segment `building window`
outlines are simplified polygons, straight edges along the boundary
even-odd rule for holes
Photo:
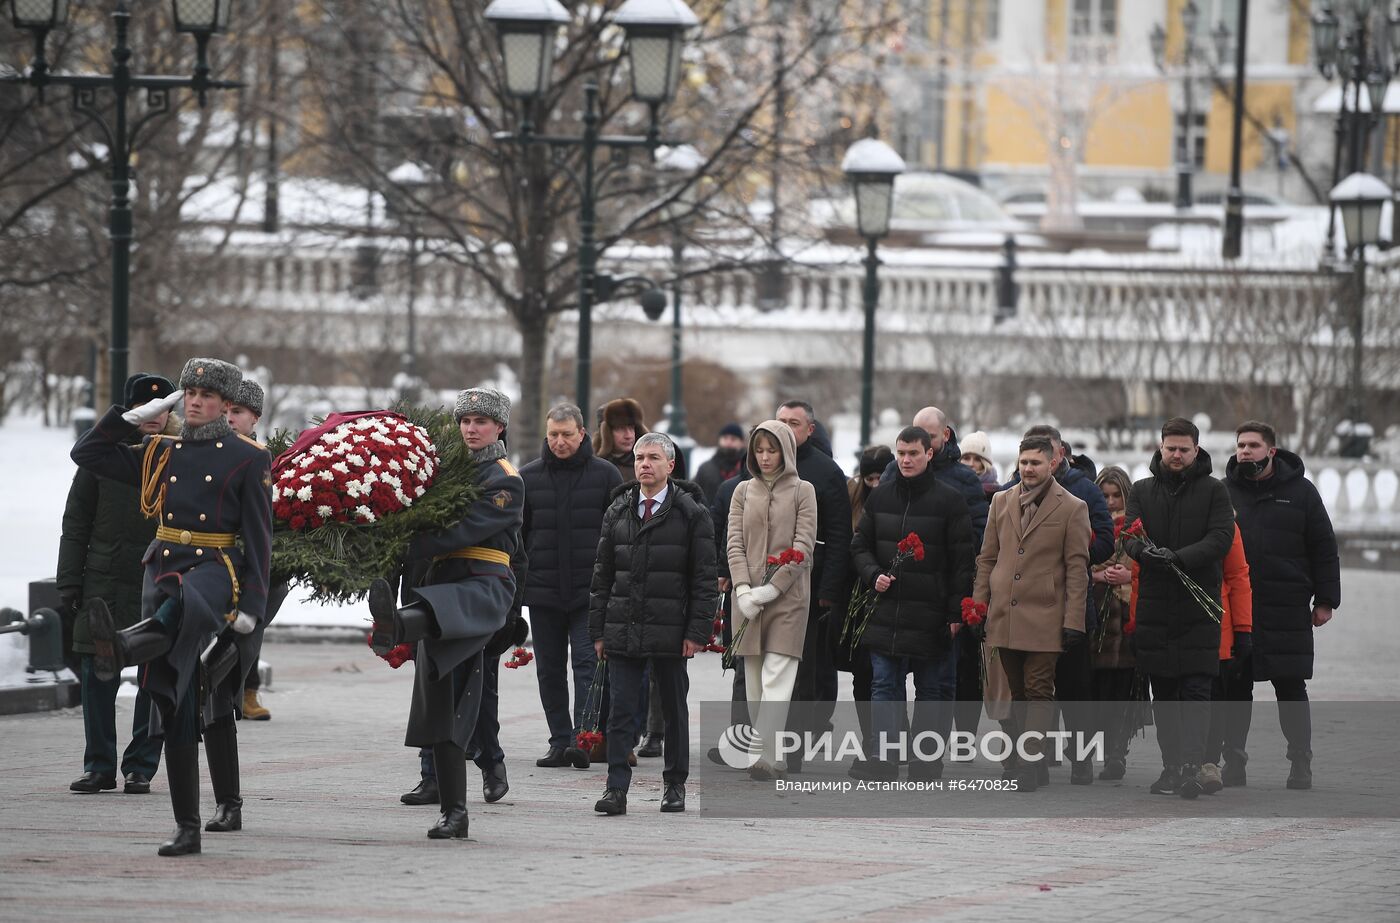
[[[1114,37],[1117,33],[1117,0],[1074,0],[1070,26],[1070,35],[1075,38],[1087,38],[1092,37],[1103,38]]]
[[[1206,114],[1198,111],[1194,113],[1192,139],[1193,155],[1190,161],[1197,170],[1203,169],[1205,165],[1206,131]],[[1184,154],[1186,117],[1184,113],[1176,113],[1174,119],[1174,140],[1175,162],[1180,165],[1186,161]]]

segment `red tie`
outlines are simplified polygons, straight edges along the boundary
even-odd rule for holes
[[[654,508],[657,501],[651,497],[643,500],[644,510],[641,518],[644,523],[652,517]]]

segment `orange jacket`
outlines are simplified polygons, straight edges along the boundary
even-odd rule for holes
[[[1221,600],[1224,611],[1221,627],[1221,641],[1219,655],[1221,660],[1230,660],[1235,630],[1252,633],[1252,593],[1249,570],[1240,531],[1237,524],[1232,545],[1223,562],[1223,577]]]
[[[1223,562],[1223,579],[1221,593],[1221,600],[1224,613],[1221,624],[1220,660],[1230,660],[1235,630],[1252,632],[1252,592],[1248,565],[1240,531],[1237,524],[1232,545]],[[1135,622],[1138,597],[1139,567],[1134,563],[1130,611]]]

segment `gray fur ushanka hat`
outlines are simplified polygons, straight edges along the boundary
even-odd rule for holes
[[[458,394],[454,410],[454,417],[459,422],[466,416],[474,414],[489,417],[504,427],[508,427],[511,408],[511,402],[508,396],[496,389],[480,387],[463,390]]]
[[[191,387],[203,388],[219,393],[224,399],[232,401],[236,399],[243,376],[241,371],[237,366],[222,360],[211,358],[192,358],[186,363],[179,379],[178,386],[181,390]]]

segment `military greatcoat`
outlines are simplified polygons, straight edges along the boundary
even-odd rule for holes
[[[525,489],[516,469],[504,457],[504,445],[496,443],[474,454],[480,495],[460,522],[446,529],[418,534],[409,545],[407,571],[421,574],[407,594],[407,600],[424,603],[432,610],[439,634],[419,642],[416,654],[416,676],[405,745],[424,748],[446,740],[465,750],[474,731],[482,696],[484,647],[506,621],[516,592],[516,577],[510,564],[519,551]]]
[[[113,407],[75,445],[70,455],[78,465],[98,475],[141,488],[143,508],[157,516],[160,529],[141,559],[145,569],[142,599],[142,616],[150,618],[167,598],[182,603],[182,617],[170,650],[142,667],[141,684],[173,712],[190,685],[203,647],[240,610],[262,623],[268,600],[272,527],[270,455],[261,445],[224,427],[205,426],[200,431],[216,433],[211,438],[192,440],[170,435],[149,436],[138,445],[126,444],[140,428],[123,420],[121,407]],[[221,546],[217,536],[236,536],[242,541]]]

